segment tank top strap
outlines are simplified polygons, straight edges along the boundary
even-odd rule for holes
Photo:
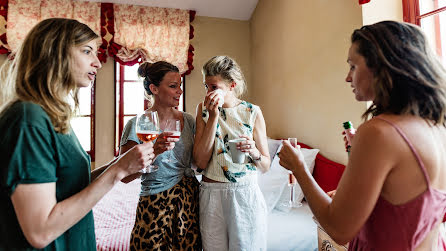
[[[426,170],[423,162],[420,156],[416,150],[413,145],[409,140],[403,131],[394,123],[386,119],[379,117],[375,117],[375,119],[379,119],[386,122],[392,126],[401,136],[408,145],[411,150],[413,153],[422,171],[428,187],[430,190],[430,182],[428,174]]]

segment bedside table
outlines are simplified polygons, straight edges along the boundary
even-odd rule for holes
[[[348,249],[348,244],[346,245],[342,245],[338,244],[334,241],[331,238],[320,225],[318,221],[313,217],[313,219],[317,225],[318,243],[318,250],[321,251],[347,251]]]

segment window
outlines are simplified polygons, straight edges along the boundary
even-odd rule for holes
[[[82,88],[79,89],[79,109],[75,117],[71,120],[71,124],[72,128],[79,140],[83,148],[91,157],[91,161],[94,161],[94,148],[95,150],[94,143],[95,134],[94,131],[94,106],[95,96],[94,92],[95,82],[88,87]]]
[[[404,21],[419,25],[427,35],[432,47],[434,48],[441,59],[444,66],[446,66],[446,0],[403,0],[403,9]]]
[[[144,98],[144,94],[143,79],[138,77],[137,71],[140,64],[136,64],[132,66],[125,66],[116,61],[115,68],[116,83],[115,88],[115,156],[119,155],[119,146],[121,137],[124,127],[129,120],[135,116],[139,112],[147,108],[147,102]],[[180,99],[180,106],[177,108],[181,111],[184,111],[184,84],[185,77],[182,78],[183,84],[182,86],[183,90],[183,94]]]

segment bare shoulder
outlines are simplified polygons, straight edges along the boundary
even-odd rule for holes
[[[396,136],[395,131],[389,123],[383,120],[376,118],[370,120],[365,122],[358,127],[355,137],[360,138],[366,138],[373,142],[371,143],[375,143],[379,144],[394,140],[392,138]],[[389,121],[392,121],[387,118],[383,118]],[[391,122],[395,123],[394,121]]]
[[[427,129],[431,129],[435,127],[427,121],[419,117],[410,115],[396,115],[384,114],[377,117],[366,122],[358,128],[358,132],[360,131],[370,135],[371,134],[383,140],[387,141],[391,141],[395,139],[395,137],[402,139],[401,135],[398,132],[399,129],[412,142],[417,143],[418,138],[425,140],[424,137]],[[443,126],[440,126],[443,128],[443,132],[446,132]]]
[[[392,168],[405,156],[407,149],[404,141],[391,124],[378,118],[374,118],[365,122],[358,127],[357,131],[352,143],[352,156],[351,163],[360,163],[364,167],[364,161],[378,168],[386,169],[387,172]],[[394,124],[398,124],[397,118],[390,118],[383,116],[384,119],[393,123]]]

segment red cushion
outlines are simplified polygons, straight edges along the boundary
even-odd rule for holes
[[[326,158],[320,154],[317,154],[313,173],[313,177],[321,188],[326,192],[328,192],[336,189],[340,179],[343,173],[345,166],[339,163],[330,160]],[[311,147],[305,144],[299,142],[298,144],[303,148],[313,149]]]
[[[313,176],[315,180],[322,189],[326,192],[328,192],[336,189],[341,178],[345,167],[344,165],[337,163],[326,158],[319,154],[318,154],[316,158],[315,167],[313,172]]]

